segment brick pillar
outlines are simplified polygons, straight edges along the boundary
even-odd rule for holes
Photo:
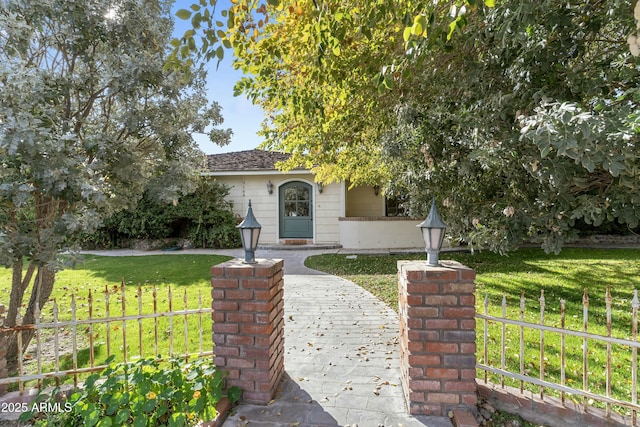
[[[399,261],[399,302],[401,362],[401,379],[409,412],[413,415],[423,415],[446,416],[450,410],[461,409],[475,410],[477,399],[475,377],[476,351],[475,314],[475,271],[453,261],[442,261],[439,267],[428,266],[425,261]]]
[[[245,264],[238,258],[212,267],[213,326],[214,362],[218,369],[228,372],[226,387],[237,386],[244,391],[243,400],[250,403],[267,404],[273,397],[284,371],[284,341],[283,260],[271,260],[259,259],[257,264]]]

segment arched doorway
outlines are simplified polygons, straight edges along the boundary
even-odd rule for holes
[[[312,186],[306,183],[298,181],[294,181],[282,185],[279,190],[279,230],[280,238],[300,238],[309,239],[313,238],[313,219]]]

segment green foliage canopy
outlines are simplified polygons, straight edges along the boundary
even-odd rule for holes
[[[206,2],[199,3],[203,9],[182,12],[198,22],[179,44],[186,53],[198,30],[207,35],[205,21],[218,28],[215,37],[199,47],[212,58],[223,58],[223,45],[234,49],[235,63],[246,75],[235,87],[265,109],[265,147],[294,153],[284,168],[301,165],[311,168],[323,182],[350,179],[353,184],[383,184],[389,193],[411,193],[413,215],[424,215],[432,195],[441,200],[452,237],[505,251],[533,237],[547,250],[557,252],[568,238],[574,237],[576,224],[620,223],[635,229],[640,215],[637,137],[638,62],[629,52],[628,37],[635,29],[632,10],[628,1],[616,0],[535,1],[426,1],[408,2],[351,0],[347,2],[309,0],[253,2],[239,0],[220,14],[224,19],[203,19]]]
[[[206,60],[223,59],[225,48],[234,48],[234,66],[246,74],[236,85],[236,94],[244,93],[267,113],[262,132],[266,139],[265,148],[293,153],[289,161],[280,166],[287,170],[300,165],[312,169],[318,181],[330,182],[348,179],[354,184],[386,182],[393,174],[385,165],[379,139],[395,121],[393,111],[403,89],[394,89],[401,78],[406,48],[418,49],[426,42],[445,40],[465,22],[465,11],[493,5],[493,1],[438,1],[397,2],[392,0],[366,1],[330,1],[304,0],[293,2],[270,0],[265,2],[233,1],[229,8],[216,13],[214,0],[202,1],[178,12],[178,17],[191,20],[194,28],[186,32],[182,40],[174,40],[174,57],[178,58],[191,51],[198,51]]]
[[[0,263],[13,268],[13,286],[6,326],[13,326],[25,292],[33,279],[35,285],[24,315],[24,322],[29,324],[36,306],[42,307],[52,291],[57,254],[68,247],[71,236],[80,231],[89,232],[99,226],[103,217],[128,206],[133,206],[145,190],[164,200],[174,200],[192,188],[203,158],[191,136],[191,132],[205,132],[208,126],[218,126],[222,120],[218,104],[207,102],[204,89],[204,72],[186,57],[181,68],[166,68],[173,27],[169,1],[105,0],[9,0],[0,3]],[[218,129],[211,132],[212,141],[227,143],[229,132]],[[30,266],[23,272],[24,259]]]
[[[35,2],[3,2],[0,8],[0,56],[0,191],[1,201],[0,260],[5,266],[25,256],[41,264],[50,263],[71,232],[95,229],[103,215],[133,205],[147,187],[164,200],[173,200],[190,188],[188,183],[201,167],[202,157],[190,134],[221,122],[219,108],[215,103],[208,105],[204,91],[204,73],[194,69],[190,75],[177,71],[163,71],[172,27],[168,2],[108,1],[103,2],[48,0]],[[218,142],[225,143],[225,134],[214,134]]]
[[[518,245],[526,238],[538,239],[546,250],[558,252],[566,240],[576,236],[576,225],[584,223],[595,226],[614,221],[636,229],[640,215],[640,190],[637,124],[639,76],[638,60],[629,54],[626,37],[635,26],[627,2],[565,2],[547,0],[539,2],[504,1],[469,18],[465,33],[447,43],[444,48],[415,58],[414,76],[421,98],[401,104],[398,123],[385,142],[388,158],[405,173],[394,183],[412,193],[418,211],[423,211],[428,196],[437,195],[445,204],[443,215],[451,222],[453,236],[499,250],[507,250]]]
[[[237,221],[232,211],[232,204],[224,199],[228,194],[228,188],[213,180],[201,178],[195,191],[183,196],[174,203],[168,204],[158,200],[147,191],[134,209],[128,209],[118,212],[104,221],[104,225],[95,232],[84,236],[82,240],[83,247],[90,245],[101,247],[118,247],[129,239],[160,239],[183,238],[189,239],[194,247],[213,248],[236,248],[241,246],[240,235],[236,227]]]

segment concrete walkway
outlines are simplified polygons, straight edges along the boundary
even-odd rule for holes
[[[241,404],[233,411],[224,423],[224,427],[252,426],[259,427],[319,426],[400,427],[452,427],[450,420],[445,417],[414,417],[407,415],[400,379],[399,354],[399,330],[397,314],[370,293],[351,282],[304,267],[304,258],[321,253],[342,253],[339,249],[305,249],[296,250],[264,249],[256,251],[257,258],[284,259],[285,281],[285,376],[272,403],[266,406]],[[243,256],[242,250],[184,250],[173,253],[223,254],[239,257]],[[123,251],[93,252],[102,255],[147,255],[151,252]]]
[[[450,419],[441,417],[412,417],[407,414],[400,379],[397,314],[368,292],[351,282],[329,275],[287,275],[285,281],[285,377],[274,401],[268,406],[240,405],[222,426],[226,427],[249,426],[271,427],[280,426],[356,426],[365,427],[392,426],[451,427]]]
[[[340,253],[341,249],[315,249],[310,249],[293,250],[267,249],[258,249],[256,252],[256,258],[284,259],[284,266],[285,274],[306,275],[319,275],[324,273],[308,268],[304,266],[304,260],[308,257],[313,255],[329,253]],[[117,249],[113,250],[90,250],[81,252],[84,254],[88,254],[104,256],[139,256],[162,255],[182,255],[186,254],[203,255],[225,255],[244,259],[244,251],[241,249],[186,249],[175,251],[165,251],[159,250],[149,251],[145,251],[129,249]]]

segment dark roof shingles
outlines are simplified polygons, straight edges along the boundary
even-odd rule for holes
[[[275,163],[289,159],[290,154],[286,153],[261,150],[248,150],[243,151],[210,155],[207,156],[207,161],[208,171],[212,172],[233,171],[248,171],[271,170],[275,170]]]

